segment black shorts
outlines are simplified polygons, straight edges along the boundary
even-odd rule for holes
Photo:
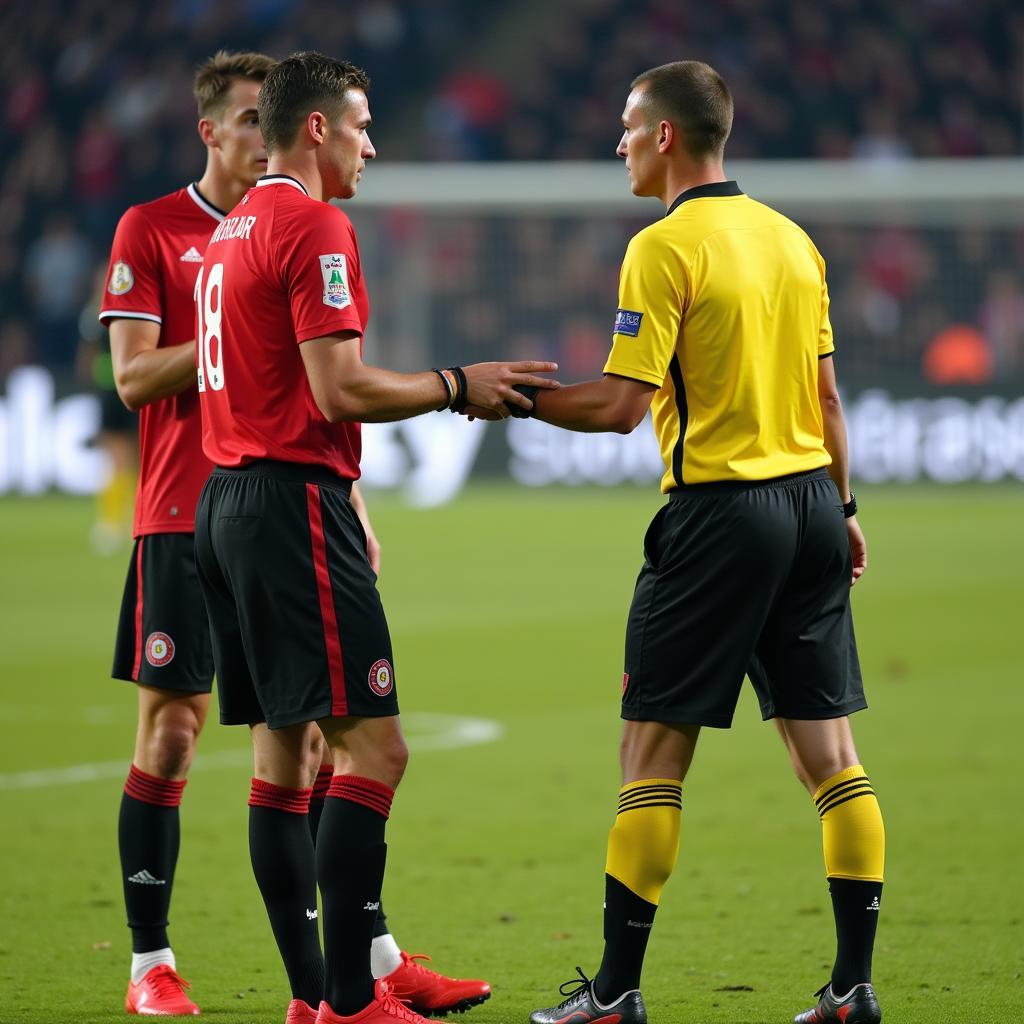
[[[745,674],[750,674],[764,718],[825,719],[840,717],[865,707],[849,599],[852,560],[838,491],[824,469],[761,483],[692,485],[671,493],[669,502],[655,516],[645,536],[645,562],[637,582],[627,628],[622,718],[729,728]]]
[[[197,510],[196,557],[210,622],[223,724],[265,723],[274,729],[329,717],[398,715],[391,641],[374,574],[367,558],[365,533],[349,500],[350,484],[323,468],[265,460],[237,469],[216,468],[204,487]]]
[[[126,581],[119,620],[112,673],[113,678],[134,681],[163,689],[193,693],[211,693],[213,677],[213,662],[208,621],[196,569],[194,536],[189,532],[145,535],[136,539]]]
[[[116,390],[112,388],[100,391],[100,432],[135,434],[138,428],[138,414],[129,410],[121,400]]]

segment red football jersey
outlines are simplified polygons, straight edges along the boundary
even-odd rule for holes
[[[194,184],[159,199],[129,208],[121,218],[113,242],[106,290],[99,318],[104,323],[119,317],[148,320],[161,325],[158,347],[179,345],[195,338],[194,290],[203,255],[213,231],[225,214],[205,200]],[[212,468],[202,452],[198,392],[190,387],[176,395],[145,405],[139,412],[140,465],[134,523],[134,536],[158,533],[194,533],[195,508],[202,487]]]
[[[298,180],[281,174],[263,177],[226,218],[210,239],[196,293],[200,401],[205,455],[219,466],[235,467],[262,458],[325,466],[345,479],[358,479],[361,441],[359,423],[328,423],[315,403],[299,347],[302,342],[343,331],[356,331],[361,346],[369,310],[354,228],[339,208],[310,197]]]

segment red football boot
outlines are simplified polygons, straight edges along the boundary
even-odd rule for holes
[[[138,984],[130,983],[126,995],[125,1004],[126,1012],[130,1014],[149,1015],[200,1015],[200,1008],[189,999],[185,992],[191,986],[168,964],[159,964],[148,971]]]
[[[364,1009],[355,1015],[345,1016],[336,1014],[325,1000],[320,1003],[315,1024],[397,1024],[426,1024],[423,1017],[395,998],[392,987],[388,982],[381,979],[375,982],[375,999]]]
[[[491,985],[485,981],[449,978],[425,967],[416,961],[431,959],[423,954],[410,955],[402,950],[402,964],[385,977],[393,987],[395,997],[408,1004],[418,1013],[424,1016],[442,1016],[450,1012],[463,1012],[487,1000],[491,994]]]
[[[317,1010],[312,1007],[304,1001],[300,999],[293,999],[289,1004],[287,1011],[285,1024],[315,1024],[317,1017]]]

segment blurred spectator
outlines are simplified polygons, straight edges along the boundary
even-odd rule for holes
[[[14,368],[33,362],[33,357],[30,331],[23,321],[14,319],[4,320],[0,328],[0,380],[6,377]]]
[[[1024,371],[1024,295],[1018,275],[1010,271],[998,271],[989,278],[986,296],[980,310],[979,320],[993,352],[999,372],[1010,373]]]
[[[97,443],[107,456],[109,471],[102,487],[97,493],[90,539],[97,554],[111,555],[132,541],[135,488],[138,466],[137,414],[130,412],[123,404],[116,390],[108,330],[98,319],[106,283],[107,264],[104,260],[93,268],[91,294],[79,317],[79,342],[76,362],[79,381],[95,392],[100,400],[100,427]]]
[[[993,362],[991,350],[983,337],[977,329],[969,325],[953,324],[942,330],[928,345],[925,351],[923,365],[925,376],[930,382],[938,386],[961,385],[979,385],[989,382],[993,375]]]
[[[91,268],[91,256],[89,244],[77,231],[71,217],[61,212],[47,218],[42,234],[27,252],[25,274],[32,307],[37,353],[43,362],[57,369],[67,369],[74,364],[78,340],[77,329],[79,314],[87,293]]]

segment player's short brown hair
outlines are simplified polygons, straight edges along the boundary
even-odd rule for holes
[[[295,139],[301,124],[312,110],[322,109],[329,116],[337,116],[346,102],[346,92],[351,89],[368,90],[370,81],[366,72],[348,61],[333,59],[312,50],[293,54],[277,63],[265,80],[258,102],[259,121],[268,154],[289,146]]]
[[[220,50],[198,67],[194,78],[193,93],[196,99],[199,116],[203,118],[215,118],[223,113],[231,86],[237,80],[248,80],[262,83],[275,63],[274,58],[261,53]]]
[[[694,158],[721,157],[732,126],[733,116],[733,101],[729,90],[720,75],[710,65],[697,61],[678,61],[659,66],[644,72],[631,82],[631,89],[643,88],[644,94],[642,105],[648,116],[648,123],[667,120],[681,132],[683,148]]]

